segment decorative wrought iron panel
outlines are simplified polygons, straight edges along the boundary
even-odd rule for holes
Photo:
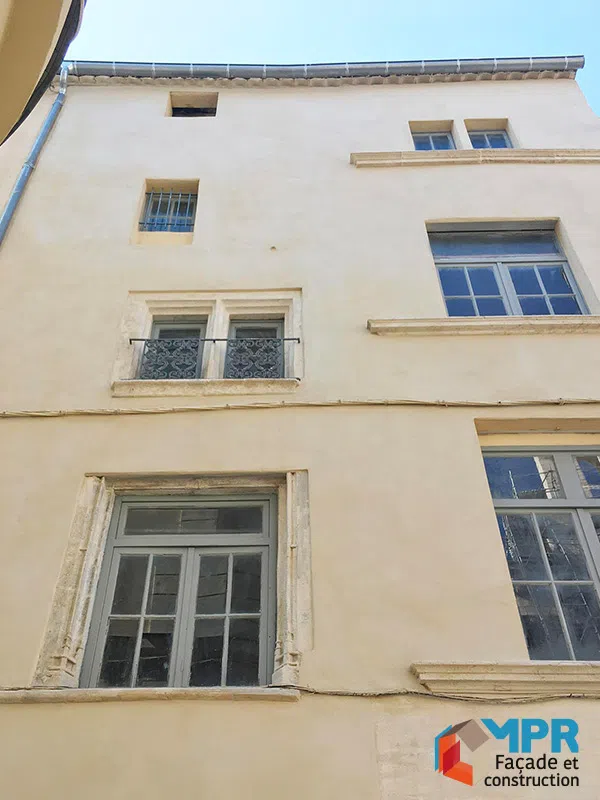
[[[278,379],[284,377],[284,338],[240,338],[228,340],[224,377],[230,379],[260,378],[267,379]]]
[[[195,338],[150,339],[145,341],[139,377],[143,379],[159,380],[164,379],[194,379],[200,377],[201,364],[200,359],[200,347],[205,342],[197,337]]]

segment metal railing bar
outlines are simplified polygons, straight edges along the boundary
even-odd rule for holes
[[[165,338],[158,339],[138,338],[133,337],[129,339],[129,344],[136,342],[142,342],[159,341],[163,342],[170,341],[179,341],[183,342],[187,341],[210,342],[237,342],[260,341],[269,341],[269,338],[252,338],[250,337],[242,339],[232,338],[203,338],[191,337],[188,339],[181,337],[171,338],[173,339]],[[300,344],[300,337],[272,337],[272,341],[293,341]]]

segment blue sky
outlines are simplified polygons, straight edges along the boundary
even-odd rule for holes
[[[592,107],[600,115],[600,0],[410,0],[301,0],[227,0],[88,0],[81,31],[69,50],[68,58],[86,60],[159,61],[221,63],[286,63],[363,61],[585,54],[587,64],[577,77]]]

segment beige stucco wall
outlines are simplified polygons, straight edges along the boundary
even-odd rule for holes
[[[530,148],[600,148],[600,125],[572,80],[533,80],[399,86],[221,88],[215,119],[166,118],[168,85],[70,85],[65,106],[0,253],[1,408],[11,410],[143,408],[231,403],[231,398],[114,398],[109,387],[129,291],[302,289],[305,375],[293,402],[402,399],[486,401],[600,397],[598,335],[378,337],[366,331],[367,318],[446,316],[424,227],[427,220],[556,218],[566,253],[592,313],[600,313],[600,233],[597,223],[597,165],[484,165],[358,170],[349,164],[349,152],[411,149],[408,120],[455,119],[457,140],[466,140],[461,119],[508,117],[516,143]],[[309,471],[315,647],[303,654],[299,682],[325,691],[421,690],[408,668],[416,661],[526,661],[527,652],[485,478],[476,423],[479,418],[563,420],[563,444],[581,443],[572,420],[587,418],[596,429],[597,406],[498,408],[365,407],[305,407],[136,416],[0,419],[0,526],[3,544],[0,566],[0,687],[29,686],[44,633],[83,475]],[[354,800],[480,796],[429,772],[433,736],[444,726],[473,716],[498,716],[497,707],[428,699],[333,698],[303,695],[298,702],[195,701],[0,706],[0,796],[10,798],[78,798],[236,797],[347,798]],[[184,246],[131,245],[144,180],[151,178],[199,179],[199,204],[193,244]],[[531,716],[577,716],[582,727],[582,752],[597,750],[593,700],[530,706]],[[0,153],[0,193],[5,198],[36,130],[33,120]],[[582,798],[596,798],[598,779],[588,766]],[[264,398],[241,395],[234,402],[251,404]],[[523,711],[502,708],[502,717]]]

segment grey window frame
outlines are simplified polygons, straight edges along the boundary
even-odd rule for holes
[[[236,339],[237,330],[245,328],[271,328],[275,327],[277,330],[277,336],[272,338],[282,339],[281,379],[286,377],[285,330],[285,319],[280,317],[272,319],[244,317],[239,319],[231,318],[229,324],[227,348],[225,355],[225,361],[223,367],[223,375],[224,379],[228,379],[229,341]]]
[[[146,191],[142,211],[138,227],[141,232],[155,232],[190,233],[194,231],[198,197],[197,192],[186,192],[164,189]],[[162,214],[152,211],[155,200],[159,209],[164,199],[167,203],[166,213]],[[181,213],[182,203],[186,205],[186,214]],[[187,220],[186,224],[177,221],[182,219]],[[190,203],[193,207],[190,214]]]
[[[549,312],[548,316],[562,316],[555,314],[549,301],[549,296],[539,275],[537,265],[550,265],[562,267],[583,315],[589,314],[589,310],[566,258],[560,250],[559,243],[555,235],[555,241],[559,253],[555,254],[500,256],[486,255],[458,256],[434,256],[435,263],[442,296],[446,300],[439,271],[440,267],[462,268],[471,294],[472,289],[466,267],[492,267],[508,316],[536,316],[523,313],[509,271],[511,267],[534,267],[540,285],[543,293],[535,297],[543,297]],[[475,302],[474,301],[475,316],[481,316]],[[468,231],[456,232],[457,237]],[[484,236],[485,231],[473,231]],[[517,234],[521,231],[510,231]],[[499,231],[490,231],[491,234]],[[474,296],[470,294],[472,301]]]
[[[413,143],[416,151],[416,144],[417,140],[428,140],[430,145],[428,151],[436,151],[447,152],[447,150],[456,150],[456,145],[453,136],[450,130],[445,130],[441,131],[425,131],[411,132]],[[434,148],[432,137],[435,136],[446,136],[451,146],[445,150],[441,148]],[[427,152],[425,149],[420,152]]]
[[[195,599],[200,555],[260,553],[266,569],[261,570],[261,595],[258,686],[270,684],[273,671],[276,629],[277,509],[277,496],[271,493],[230,495],[207,493],[200,496],[120,496],[116,501],[107,536],[80,677],[80,687],[94,687],[98,685],[115,588],[120,556],[129,554],[150,555],[182,555],[170,668],[167,687],[187,687],[192,651],[194,622],[196,618]],[[259,505],[263,509],[263,531],[259,534],[169,534],[127,535],[123,534],[128,508],[175,507],[233,507]],[[130,679],[135,682],[137,662],[142,638],[138,632],[136,654]],[[225,638],[221,665],[226,665],[226,649],[228,643]],[[140,620],[153,615],[141,613]],[[222,666],[222,685],[226,667]],[[228,581],[228,594],[232,588]],[[150,573],[149,564],[146,582]]]
[[[513,587],[518,584],[550,586],[567,647],[572,660],[576,661],[573,646],[556,586],[567,583],[588,584],[593,586],[600,601],[600,539],[596,531],[590,515],[593,511],[600,514],[600,498],[590,498],[586,497],[576,471],[575,458],[586,455],[600,455],[600,448],[547,447],[541,446],[536,448],[502,447],[482,448],[482,456],[509,457],[532,457],[541,456],[552,457],[556,466],[556,472],[565,496],[561,498],[539,499],[492,498],[495,514],[510,513],[537,513],[542,514],[554,511],[570,512],[574,520],[574,526],[590,576],[590,581],[580,579],[568,581],[554,578],[549,564],[535,515],[533,517],[533,526],[548,577],[542,580],[511,580]],[[600,653],[596,661],[600,661]]]
[[[491,145],[489,141],[489,135],[502,135],[506,145],[506,149],[513,149],[513,144],[506,130],[502,129],[495,129],[474,130],[469,129],[468,131],[470,142],[474,149],[505,149],[503,148],[496,148]],[[474,148],[471,136],[476,135],[485,136],[486,144],[486,148]]]

